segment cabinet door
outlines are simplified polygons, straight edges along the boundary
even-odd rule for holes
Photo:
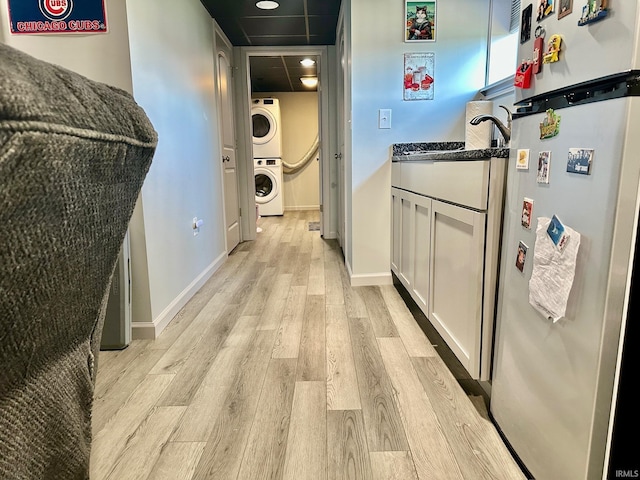
[[[411,251],[412,253],[411,264],[413,274],[411,287],[410,291],[413,298],[427,316],[429,311],[430,273],[431,239],[432,200],[427,197],[411,194],[412,205],[411,210]]]
[[[402,191],[392,187],[391,192],[392,231],[391,242],[391,269],[394,274],[399,275],[401,236],[401,195]]]
[[[463,365],[473,378],[479,378],[480,370],[480,353],[482,325],[482,297],[485,225],[486,214],[434,200],[432,204],[431,231],[431,287],[429,319]]]

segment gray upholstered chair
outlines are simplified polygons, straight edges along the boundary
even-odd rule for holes
[[[88,479],[91,438],[91,411],[97,358],[106,299],[114,266],[138,195],[155,150],[157,135],[143,110],[122,90],[95,82],[60,67],[38,60],[0,43],[0,479]]]

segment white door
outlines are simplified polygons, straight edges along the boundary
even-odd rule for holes
[[[337,101],[337,137],[338,151],[335,155],[338,178],[338,241],[344,252],[345,242],[345,218],[346,214],[345,195],[345,178],[346,180],[344,159],[345,143],[345,72],[346,58],[344,32],[344,19],[339,24],[338,36]]]
[[[218,80],[220,113],[219,117],[221,126],[222,148],[221,160],[223,171],[226,241],[226,249],[228,253],[236,247],[240,239],[239,208],[237,178],[236,158],[235,135],[232,86],[232,66],[227,52],[218,50]]]

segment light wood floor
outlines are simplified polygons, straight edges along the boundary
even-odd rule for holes
[[[112,479],[277,479],[314,480],[335,479],[396,480],[427,479],[524,479],[492,424],[459,386],[415,321],[393,286],[351,288],[337,242],[323,240],[317,231],[308,231],[308,221],[318,221],[318,212],[287,212],[284,217],[262,218],[257,241],[240,244],[225,263],[155,341],[134,341],[126,350],[100,353],[93,419],[94,439],[91,466],[91,480]]]

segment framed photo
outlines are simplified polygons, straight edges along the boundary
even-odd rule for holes
[[[537,173],[537,183],[548,184],[549,182],[550,165],[551,157],[551,151],[543,151],[539,153]]]
[[[522,12],[520,34],[520,44],[526,43],[531,37],[532,15],[533,9],[533,4],[529,4]]]
[[[427,1],[405,1],[405,42],[435,41],[436,37],[436,0],[431,0]]]
[[[528,170],[529,166],[529,149],[518,149],[516,159],[516,169],[521,170]]]
[[[559,0],[558,19],[560,19],[564,17],[572,12],[572,8],[573,0]]]
[[[555,5],[556,0],[536,0],[538,1],[536,13],[536,19],[539,23],[545,18],[553,13],[554,13]]]
[[[524,270],[528,248],[526,244],[519,240],[517,255],[515,264],[517,269],[521,272],[524,272]]]
[[[521,224],[524,228],[529,229],[531,228],[531,223],[533,212],[533,203],[534,203],[533,199],[527,198],[525,197],[523,201],[522,213],[521,218]]]
[[[404,65],[403,100],[434,100],[435,64],[435,53],[431,52],[426,52],[422,53],[404,53]]]
[[[593,159],[594,149],[584,148],[569,148],[567,167],[567,172],[586,175],[590,175]]]

